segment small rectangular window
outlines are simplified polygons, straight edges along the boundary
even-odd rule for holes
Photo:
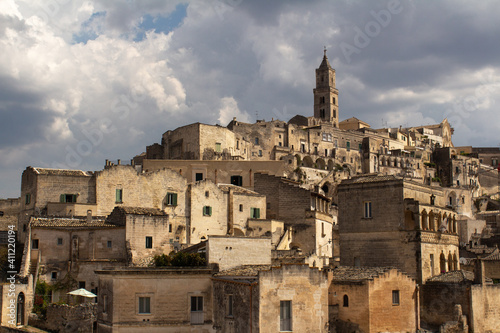
[[[177,193],[169,193],[171,192],[167,193],[166,201],[166,205],[169,206],[176,206],[177,204]]]
[[[215,146],[215,151],[217,152],[221,152],[221,143],[216,143]]]
[[[212,214],[212,207],[210,206],[204,206],[203,209],[203,215],[206,216],[211,216]]]
[[[346,143],[346,150],[349,151],[350,151],[350,143],[348,140]]]
[[[203,312],[203,296],[191,296],[191,324],[202,324],[204,323]]]
[[[60,197],[60,202],[63,203],[76,203],[77,199],[77,195],[73,194],[61,194]]]
[[[203,180],[203,173],[196,173],[195,176],[195,181],[199,181]]]
[[[103,295],[103,313],[107,313],[108,303],[107,295]]]
[[[122,203],[123,201],[123,190],[121,189],[116,189],[116,203]]]
[[[260,157],[263,156],[262,150],[259,150],[259,155]]]
[[[145,246],[147,249],[151,249],[153,246],[152,247],[153,241],[153,240],[152,236],[146,236],[145,241]]]
[[[61,238],[57,238],[57,245],[63,245],[63,239]]]
[[[80,281],[78,282],[78,286],[81,290],[83,288],[84,290],[86,286],[86,282],[84,281]]]
[[[239,211],[242,212],[243,210],[243,206],[241,203],[239,206]]]
[[[227,295],[227,316],[233,316],[233,295]]]
[[[392,304],[395,305],[399,305],[400,303],[400,297],[399,290],[393,290],[392,293]]]
[[[51,275],[51,280],[57,280],[58,273],[56,272],[52,272]]]
[[[254,219],[259,219],[260,217],[260,208],[251,208],[250,215],[251,215],[250,217]]]
[[[232,177],[231,175],[230,181],[232,185],[241,186],[242,186],[242,176],[237,175],[233,175]]]
[[[365,201],[364,204],[364,218],[372,218],[372,206],[370,201]]]
[[[39,240],[37,239],[33,239],[32,242],[32,249],[39,249]]]
[[[280,301],[280,331],[292,331],[292,316],[291,301]]]
[[[171,231],[172,233],[172,224],[169,224],[169,229],[168,227],[170,233]]]
[[[112,242],[113,241],[109,240],[107,242],[107,248],[112,248]]]
[[[25,203],[26,205],[30,204],[31,200],[31,196],[30,194],[26,194],[25,197]]]
[[[139,297],[138,300],[139,304],[138,309],[139,310],[138,313],[141,314],[149,314],[151,313],[150,300],[151,300],[150,297]]]

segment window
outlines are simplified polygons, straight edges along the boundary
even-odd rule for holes
[[[230,181],[232,185],[241,186],[242,186],[242,176],[234,175],[232,177],[231,175]]]
[[[63,245],[63,239],[61,238],[57,238],[57,245]]]
[[[199,181],[203,180],[203,173],[196,173],[195,176],[195,181]]]
[[[169,224],[169,229],[168,227],[170,233],[171,231],[172,233],[172,224]]]
[[[320,98],[320,103],[323,104],[325,103],[325,97],[323,96],[321,97]]]
[[[289,301],[280,301],[280,331],[292,331],[292,316],[291,301],[287,300]]]
[[[39,249],[39,240],[37,239],[33,239],[32,242],[32,249]]]
[[[349,307],[349,300],[348,295],[344,295],[343,298],[343,307]]]
[[[361,153],[362,149],[362,144],[360,143],[359,142],[358,147],[358,148]]]
[[[81,288],[85,289],[86,285],[86,282],[84,281],[79,281],[78,283],[78,287]]]
[[[166,205],[169,206],[176,206],[177,204],[177,193],[167,193],[166,201]]]
[[[56,272],[51,272],[51,280],[57,280],[57,277],[58,273]]]
[[[365,201],[364,204],[364,218],[372,218],[372,206],[371,201]]]
[[[25,203],[26,205],[30,204],[31,200],[31,196],[30,194],[26,194],[25,197]]]
[[[434,274],[434,255],[432,254],[430,254],[430,266],[431,276],[435,275]]]
[[[336,101],[335,97],[332,97],[332,103],[335,104],[336,102]]]
[[[103,295],[103,313],[107,313],[108,302],[107,295]]]
[[[226,310],[227,316],[233,316],[233,295],[227,295],[227,312]]]
[[[254,145],[259,145],[259,139],[260,138],[256,137],[254,143],[256,144]]]
[[[123,189],[116,189],[116,203],[122,203],[123,201]]]
[[[205,191],[205,197],[207,197],[208,199],[209,195],[209,191]]]
[[[147,249],[151,249],[153,246],[153,240],[152,236],[146,236],[145,241],[145,246]]]
[[[354,257],[354,266],[357,267],[361,267],[361,265],[360,258],[358,257]]]
[[[239,211],[242,212],[243,210],[243,204],[240,204],[239,207]]]
[[[260,218],[260,208],[251,208],[250,211],[251,218],[258,219]]]
[[[204,323],[203,312],[203,296],[191,296],[191,324],[202,324]]]
[[[150,314],[151,312],[150,302],[151,298],[149,297],[139,297],[138,300],[138,313],[141,314]]]
[[[346,143],[346,150],[349,151],[350,151],[350,143],[348,140]]]
[[[63,203],[76,203],[77,199],[77,195],[71,194],[61,194],[60,197],[60,202]]]
[[[259,150],[258,156],[262,157],[263,155],[262,150]]]
[[[206,216],[211,216],[212,214],[212,207],[210,206],[204,206],[203,209],[203,215]]]
[[[324,118],[323,119],[326,117],[325,113],[325,109],[320,109],[320,118]]]
[[[399,290],[393,290],[392,293],[392,304],[395,305],[399,305],[400,303],[400,299]]]
[[[217,152],[221,152],[221,143],[216,143],[215,146],[215,151]]]
[[[112,248],[112,242],[113,241],[109,240],[107,242],[107,248]]]

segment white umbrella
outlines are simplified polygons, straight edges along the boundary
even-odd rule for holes
[[[68,292],[68,294],[73,295],[86,297],[90,298],[94,298],[98,296],[96,295],[91,292],[90,292],[83,288],[81,288],[70,292]]]

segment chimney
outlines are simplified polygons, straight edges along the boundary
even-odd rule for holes
[[[87,223],[91,223],[92,221],[92,210],[87,210],[87,217],[86,221]]]
[[[474,273],[474,283],[479,284],[485,284],[485,273],[484,262],[480,258],[476,258],[475,262]]]
[[[121,161],[119,158],[117,161],[118,166],[119,165],[121,165]]]

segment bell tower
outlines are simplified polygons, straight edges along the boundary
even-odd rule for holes
[[[313,91],[314,97],[314,117],[318,119],[321,122],[331,123],[334,127],[338,127],[339,120],[338,109],[338,91],[336,88],[335,70],[331,66],[326,55],[326,46],[324,52],[324,56],[319,68],[316,69],[316,87]]]

